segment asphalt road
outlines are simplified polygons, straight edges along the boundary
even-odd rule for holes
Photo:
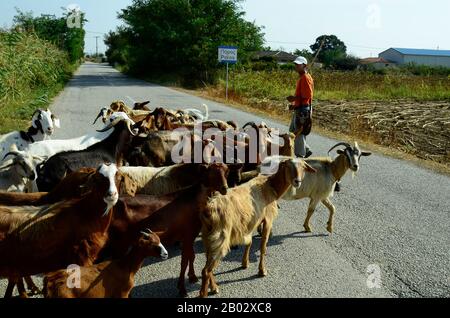
[[[267,297],[450,297],[450,178],[418,167],[407,162],[375,154],[361,159],[361,170],[354,179],[348,174],[342,182],[342,192],[336,194],[332,200],[336,207],[334,233],[329,236],[326,231],[328,212],[322,205],[318,207],[312,219],[313,233],[309,234],[302,233],[307,204],[306,200],[292,202],[280,201],[280,214],[274,225],[274,236],[269,242],[267,262],[268,276],[264,278],[257,278],[260,237],[255,237],[250,258],[251,264],[247,270],[241,270],[240,263],[244,248],[232,251],[224,259],[216,273],[220,289],[219,297],[246,297],[250,298]],[[151,100],[151,105],[175,108],[199,107],[204,102],[210,107],[210,118],[232,119],[241,124],[250,121],[263,121],[286,132],[286,127],[277,122],[216,103],[170,89],[127,77],[106,65],[87,63],[81,67],[62,93],[54,102],[50,109],[61,118],[61,129],[57,131],[55,138],[71,138],[87,133],[100,126],[93,127],[92,123],[100,108],[109,105],[114,100],[120,99],[131,105],[133,101]],[[179,273],[180,253],[177,247],[168,249],[170,258],[165,261],[148,260],[136,277],[136,286],[132,293],[133,297],[177,297],[176,281]],[[325,155],[328,149],[338,141],[311,134],[308,140],[315,155]],[[195,265],[199,277],[205,262],[202,243],[199,238],[195,247],[198,252]],[[369,277],[368,269],[379,267],[380,271],[378,288],[372,283],[376,273]],[[187,284],[190,298],[198,295],[200,284]],[[5,280],[0,280],[0,294],[5,291]]]

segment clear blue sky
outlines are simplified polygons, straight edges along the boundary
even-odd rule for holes
[[[347,44],[349,52],[361,57],[375,56],[383,50],[392,47],[426,48],[433,49],[437,48],[450,50],[450,0],[430,0],[426,1],[414,0],[318,0],[311,1],[295,0],[246,0],[241,4],[247,19],[265,27],[264,31],[267,44],[274,48],[283,48],[289,51],[299,48],[308,48],[321,34],[335,34]],[[131,0],[75,0],[71,1],[51,0],[9,0],[0,2],[0,27],[10,26],[17,7],[24,11],[32,11],[36,14],[61,14],[61,8],[74,3],[79,5],[89,21],[86,26],[86,52],[95,52],[95,36],[101,36],[121,23],[117,18],[117,12],[131,3]],[[98,46],[101,52],[106,49],[101,38]]]

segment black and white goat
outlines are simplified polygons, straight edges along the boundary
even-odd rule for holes
[[[14,131],[4,135],[0,136],[0,158],[2,158],[8,153],[11,146],[15,144],[20,151],[25,150],[32,143],[48,139],[54,132],[56,128],[60,128],[60,122],[49,109],[45,110],[40,109],[35,111],[32,117],[32,123],[27,131]]]
[[[98,132],[104,132],[114,128],[112,133],[105,139],[81,151],[69,151],[59,153],[51,157],[45,162],[37,167],[37,172],[38,176],[36,181],[39,191],[44,192],[51,191],[68,173],[76,171],[84,167],[96,167],[104,163],[117,163],[122,166],[123,154],[127,152],[132,140],[133,136],[137,135],[138,130],[133,128],[134,123],[128,117],[124,118],[119,117]]]
[[[23,192],[26,190],[31,190],[31,181],[36,180],[36,170],[35,172],[36,161],[41,161],[45,158],[30,155],[25,152],[18,150],[14,143],[11,147],[9,152],[4,156],[3,160],[0,164],[0,191],[15,192]]]

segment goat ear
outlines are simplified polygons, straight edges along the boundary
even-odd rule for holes
[[[316,173],[318,171],[307,163],[305,161],[304,163],[304,168],[306,172],[312,173]]]
[[[18,150],[17,146],[14,142],[10,147],[9,151],[14,152],[18,151]]]
[[[56,128],[60,128],[60,119],[55,117],[56,116],[52,115],[53,122]]]
[[[373,153],[369,152],[363,152],[365,151],[361,152],[361,156],[369,156]]]

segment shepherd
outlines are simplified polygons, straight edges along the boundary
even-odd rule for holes
[[[297,157],[303,158],[307,158],[313,154],[306,142],[306,136],[310,134],[312,126],[312,102],[314,91],[314,82],[312,76],[308,73],[307,64],[307,58],[300,56],[294,61],[296,72],[300,75],[296,85],[295,96],[288,96],[287,99],[291,104],[289,109],[294,111],[290,126],[289,131],[295,134],[295,141],[294,152]]]

